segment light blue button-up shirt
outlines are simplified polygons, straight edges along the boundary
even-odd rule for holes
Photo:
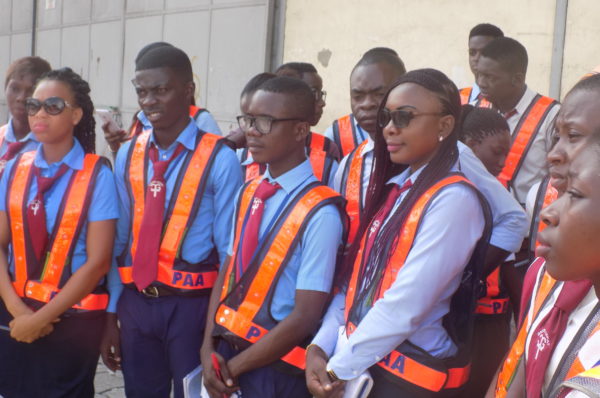
[[[330,293],[335,268],[338,249],[341,243],[343,229],[341,215],[336,206],[330,204],[319,208],[311,217],[303,234],[277,284],[271,306],[271,312],[276,321],[280,321],[287,317],[293,310],[295,303],[295,290],[309,290]],[[272,197],[266,200],[264,211],[259,230],[259,240],[266,234],[268,225],[273,224],[275,216],[280,215],[284,211],[278,212],[282,205],[291,202],[308,184],[318,181],[313,174],[310,162],[306,160],[298,166],[276,178],[271,177],[268,167],[263,177],[273,183],[278,183],[281,187]],[[230,255],[234,252],[230,246]]]
[[[188,230],[180,252],[181,258],[190,263],[197,263],[205,260],[216,246],[219,255],[219,259],[222,263],[226,257],[228,249],[235,195],[242,183],[241,171],[235,154],[229,147],[222,145],[214,159],[199,208]],[[126,164],[131,141],[122,146],[117,155],[115,166],[115,177],[121,212],[121,216],[117,224],[117,238],[115,244],[115,255],[119,255],[126,249],[125,264],[131,264],[132,260],[130,251],[131,241],[130,231],[131,225],[131,204],[130,193],[125,182]],[[165,174],[166,184],[165,215],[177,182],[178,176],[187,156],[195,150],[197,137],[199,130],[191,117],[189,123],[172,144],[166,150],[157,146],[160,160],[167,160],[172,156],[179,144],[185,148],[170,163]],[[153,175],[152,161],[148,158],[148,166],[146,181],[150,182]],[[150,138],[151,143],[157,144],[153,133]]]
[[[493,176],[489,172],[468,146],[458,141],[459,159],[458,168],[478,189],[484,196],[490,205],[493,227],[490,242],[493,245],[509,252],[516,252],[520,249],[523,239],[528,234],[529,220],[524,210],[506,188]],[[363,150],[364,162],[364,170],[361,191],[364,204],[372,168],[374,143],[370,140]],[[331,185],[333,189],[343,194],[340,190],[343,185],[344,172],[349,158],[349,154],[341,160],[337,173]]]
[[[195,120],[196,125],[200,130],[214,134],[219,135],[223,135],[217,123],[210,112],[206,110],[202,111]],[[150,122],[143,111],[139,111],[137,115],[138,120],[141,122],[145,129],[153,128]]]
[[[403,266],[392,285],[367,313],[348,340],[348,344],[330,358],[327,369],[333,369],[336,375],[345,380],[352,379],[382,359],[404,341],[408,340],[436,357],[445,358],[454,355],[457,349],[442,324],[442,319],[448,313],[451,299],[461,280],[462,274],[483,231],[485,222],[480,201],[472,188],[459,184],[454,184],[442,189],[432,201],[423,217],[412,247]],[[336,344],[339,327],[344,324],[345,294],[338,294],[330,306],[321,328],[313,341],[331,356]],[[425,166],[411,175],[409,168],[388,182],[402,186],[408,178],[414,183]],[[407,194],[409,189],[398,198],[391,214],[396,211]]]
[[[15,137],[12,120],[12,117],[7,124],[7,129],[1,146],[0,144],[0,157],[6,153],[8,149],[8,144],[13,143],[18,141],[25,142],[25,144],[18,153],[28,152],[38,149],[39,143],[32,132],[29,132],[26,136],[19,140]]]
[[[113,174],[108,166],[103,166],[96,177],[91,200],[85,222],[76,242],[71,261],[71,273],[75,272],[87,262],[86,248],[87,228],[89,222],[101,221],[119,218],[119,210]],[[57,179],[44,195],[44,202],[46,214],[46,225],[49,235],[54,228],[58,213],[71,177],[74,171],[82,169],[85,154],[82,147],[75,138],[74,145],[61,161],[49,165],[44,158],[41,145],[37,151],[34,160],[34,165],[40,168],[41,177],[50,177],[55,175],[62,164],[66,164],[69,168],[65,174]],[[115,291],[120,292],[120,279],[116,269],[111,269],[107,277],[107,286],[110,294],[109,309],[116,310],[116,298]],[[12,159],[7,165],[0,181],[0,197],[4,198],[7,194],[8,184],[8,179],[15,164],[16,159]],[[33,200],[37,192],[37,180],[33,178],[27,197],[28,203]],[[0,211],[6,211],[6,200],[0,200]],[[14,259],[11,254],[9,261],[11,273],[14,271]]]

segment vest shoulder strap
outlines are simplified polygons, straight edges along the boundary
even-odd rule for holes
[[[518,172],[533,142],[546,118],[547,114],[557,103],[553,98],[542,96],[538,94],[532,101],[530,105],[521,118],[513,134],[513,141],[503,169],[498,177],[505,187],[509,187],[512,183]]]

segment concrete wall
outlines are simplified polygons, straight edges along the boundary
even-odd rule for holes
[[[375,0],[371,1],[349,0],[287,0],[284,52],[284,61],[306,61],[314,63],[324,80],[325,89],[328,93],[327,106],[317,131],[323,131],[336,117],[349,112],[349,73],[362,54],[371,47],[386,46],[396,49],[409,69],[432,67],[445,71],[461,88],[474,80],[468,65],[467,46],[469,30],[478,23],[487,22],[495,24],[502,28],[506,35],[517,39],[527,48],[529,57],[528,85],[547,96],[549,92],[556,3],[551,0],[515,0],[493,1],[464,0],[460,1],[430,0]],[[593,54],[600,54],[600,2],[589,0],[571,0],[568,4],[565,60],[562,78],[562,94],[584,73],[600,62],[600,55],[594,59]]]

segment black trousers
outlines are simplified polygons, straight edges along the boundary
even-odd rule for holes
[[[30,344],[17,342],[5,331],[0,331],[0,396],[7,398],[24,398],[35,397],[56,398],[60,397],[79,398],[94,398],[94,378],[99,356],[99,347],[104,329],[105,313],[100,312],[61,316],[61,321],[55,324],[52,333]],[[4,303],[0,299],[0,325],[7,326],[12,317],[5,308]]]

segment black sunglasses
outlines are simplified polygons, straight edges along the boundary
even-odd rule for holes
[[[43,106],[45,112],[50,115],[57,115],[61,113],[67,106],[72,107],[68,102],[63,99],[59,97],[50,97],[43,101],[37,99],[31,98],[27,98],[25,103],[25,107],[29,116],[33,116],[37,114]]]
[[[396,128],[404,128],[409,125],[411,120],[417,117],[422,116],[441,116],[445,114],[439,112],[419,113],[414,113],[410,111],[402,109],[398,109],[393,111],[390,111],[385,108],[379,112],[377,121],[380,128],[384,129],[391,120]]]

